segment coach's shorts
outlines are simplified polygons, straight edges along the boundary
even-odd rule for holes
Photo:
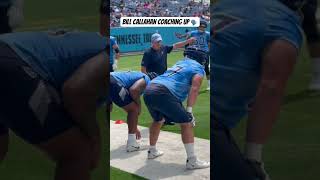
[[[8,128],[9,128],[26,141],[32,144],[38,144],[46,141],[62,133],[74,125],[68,113],[64,109],[58,92],[49,84],[41,79],[41,77],[34,71],[10,48],[5,44],[0,42],[0,80],[1,84],[0,93],[0,125],[4,132]]]
[[[9,6],[5,7],[0,7],[0,34],[6,33],[10,33],[12,30],[10,26],[9,25],[9,17],[7,15],[7,11],[8,13]]]
[[[211,41],[211,56],[213,60],[211,64],[211,78],[214,83],[212,83],[211,94],[211,110],[228,127],[234,127],[244,116],[247,112],[249,104],[255,96],[260,79],[261,71],[261,59],[265,49],[275,40],[283,40],[288,42],[299,50],[303,41],[302,31],[298,14],[276,0],[240,0],[222,0],[213,6],[211,18],[212,22],[213,34]]]
[[[122,107],[123,107],[133,102],[133,100],[128,89],[114,78],[111,74],[110,77],[110,92],[109,94],[111,102],[115,103],[117,106]]]
[[[153,84],[155,83],[148,85],[144,93],[144,101],[153,119],[158,122],[162,120],[163,120],[164,117],[167,121],[171,122],[180,123],[187,123],[192,121],[192,120],[188,115],[185,109],[180,101],[164,86],[159,84]]]

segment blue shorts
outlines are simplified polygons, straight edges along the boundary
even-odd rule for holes
[[[133,100],[128,89],[114,78],[111,74],[110,77],[110,95],[109,93],[110,99],[110,105],[112,102],[114,103],[118,106],[120,107],[124,107],[134,101]]]
[[[211,56],[213,60],[211,64],[212,79],[211,102],[211,111],[226,126],[230,128],[234,127],[247,113],[247,106],[252,101],[256,94],[258,84],[260,80],[261,60],[264,49],[271,43],[276,40],[284,40],[290,43],[299,50],[301,46],[303,39],[302,31],[300,25],[300,18],[298,14],[276,0],[240,0],[223,0],[212,6],[212,12],[211,16],[213,33],[212,37]]]
[[[152,116],[153,120],[158,122],[164,119],[170,122],[181,123],[186,123],[191,122],[192,119],[189,117],[185,109],[182,104],[165,86],[158,84],[150,84],[146,89],[144,93],[144,101],[147,107],[149,112]]]
[[[59,94],[48,82],[43,81],[41,77],[21,59],[17,56],[15,52],[4,43],[0,43],[0,80],[1,84],[0,93],[0,134],[5,134],[10,129],[17,135],[26,141],[32,144],[37,144],[45,142],[61,134],[75,125],[70,116],[65,110]]]

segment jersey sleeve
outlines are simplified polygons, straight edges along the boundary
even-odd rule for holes
[[[199,67],[199,68],[196,69],[195,74],[196,75],[197,74],[201,76],[202,77],[204,77],[205,73],[205,70],[204,69]]]

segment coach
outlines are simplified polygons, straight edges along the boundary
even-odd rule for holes
[[[147,74],[153,72],[158,74],[156,75],[160,75],[164,73],[167,69],[167,54],[168,54],[173,50],[180,48],[182,48],[186,45],[194,42],[194,39],[188,39],[188,40],[176,43],[170,46],[164,45],[162,45],[162,38],[160,34],[156,33],[152,35],[151,40],[151,47],[147,49],[144,53],[141,64],[141,70],[142,72]]]
[[[167,56],[171,51],[179,48],[183,48],[185,45],[193,43],[196,40],[193,38],[191,38],[185,41],[182,41],[174,44],[170,46],[164,45],[162,45],[162,38],[160,34],[156,33],[151,36],[151,47],[147,49],[144,53],[141,64],[141,72],[142,72],[149,75],[149,76],[153,76],[151,74],[155,75],[155,76],[163,74],[167,69]],[[174,125],[174,123],[168,122],[166,120],[165,124],[168,125]]]

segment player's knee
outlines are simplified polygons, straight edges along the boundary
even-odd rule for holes
[[[180,123],[180,127],[183,128],[193,128],[193,127],[191,122],[187,122],[185,123]]]

